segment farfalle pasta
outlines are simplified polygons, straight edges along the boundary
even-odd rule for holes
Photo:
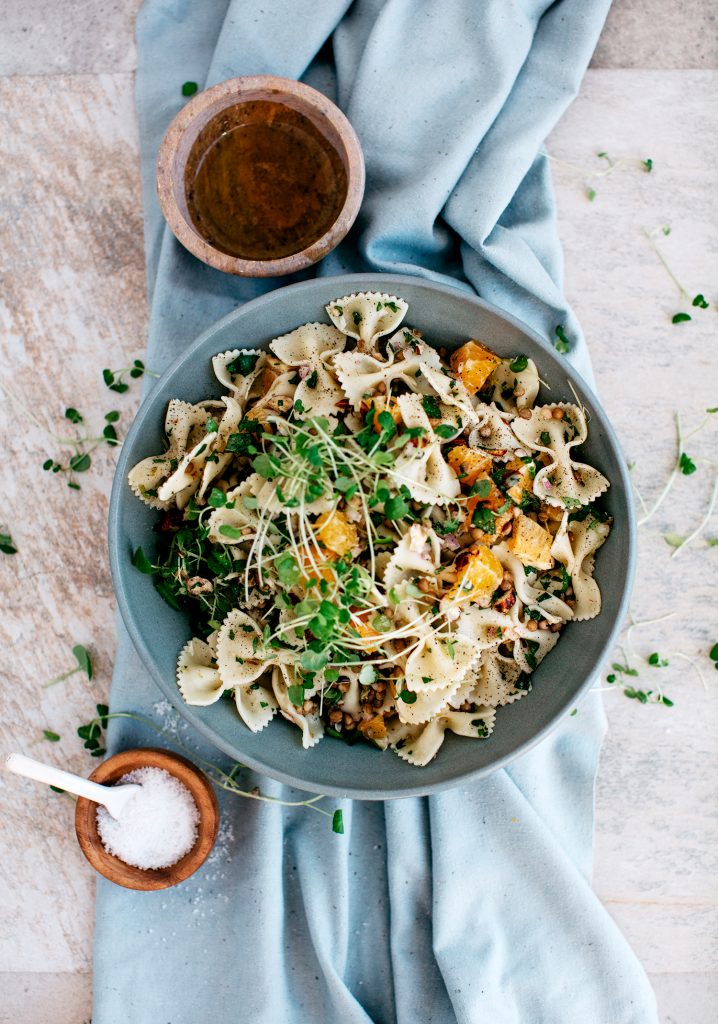
[[[539,404],[539,368],[520,352],[503,359],[476,338],[461,342],[448,359],[419,330],[403,323],[409,307],[402,298],[381,293],[361,293],[336,299],[325,307],[330,321],[304,324],[269,342],[267,350],[236,349],[215,355],[212,364],[224,396],[193,404],[174,398],[167,407],[165,450],[140,462],[129,474],[129,487],[161,516],[155,563],[138,552],[134,564],[153,573],[156,588],[173,607],[187,612],[193,635],[178,655],[177,682],[183,700],[198,707],[233,698],[243,726],[259,734],[278,714],[298,728],[302,746],[309,750],[325,737],[389,748],[412,765],[424,766],[438,753],[447,733],[486,741],[496,726],[497,712],[531,692],[533,671],[554,646],[564,625],[598,615],[602,596],[593,575],[595,555],[610,533],[610,519],[595,502],[610,482],[572,454],[589,434],[584,410],[577,404]]]

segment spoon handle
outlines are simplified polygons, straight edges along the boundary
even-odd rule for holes
[[[13,773],[54,786],[97,803],[105,805],[108,799],[108,791],[106,787],[65,771],[43,763],[21,754],[13,753],[6,757],[6,768]]]

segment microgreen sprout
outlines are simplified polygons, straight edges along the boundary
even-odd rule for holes
[[[654,166],[653,158],[641,158],[633,157],[615,158],[605,151],[600,151],[594,155],[601,163],[596,167],[584,167],[549,156],[551,162],[583,178],[584,195],[591,202],[595,201],[597,194],[596,186],[599,181],[612,175],[619,170],[633,169],[648,173],[652,173]]]
[[[13,541],[10,532],[6,533],[0,533],[0,552],[6,555],[12,555],[17,553],[17,549]]]
[[[685,287],[674,271],[663,252],[656,242],[657,235],[661,234],[666,238],[671,232],[669,225],[661,225],[649,231],[643,228],[643,233],[664,268],[675,285],[684,304],[692,308],[705,310],[710,308],[710,304],[702,293],[695,294]],[[692,321],[693,317],[690,313],[683,310],[674,314],[671,318],[671,323],[675,325]]]
[[[74,667],[46,682],[42,684],[42,688],[47,688],[67,679],[79,672],[85,673],[88,680],[91,680],[93,675],[93,668],[91,658],[89,652],[83,645],[78,644],[73,646],[72,653],[75,659],[76,663]]]
[[[181,90],[182,96],[189,97],[195,94],[198,90],[198,86],[196,82],[192,81],[187,81],[182,84]]]
[[[118,393],[124,393],[130,388],[125,378],[129,375],[130,379],[139,379],[144,376],[159,377],[159,374],[147,369],[141,360],[135,359],[130,367],[121,368],[117,370],[103,369],[102,374],[103,380],[108,389]]]
[[[571,344],[565,332],[563,325],[558,324],[555,328],[555,337],[553,341],[554,348],[561,354],[567,354],[571,348]]]

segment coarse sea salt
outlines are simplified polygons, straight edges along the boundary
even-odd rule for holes
[[[168,867],[180,860],[193,846],[196,840],[199,820],[198,808],[188,788],[168,771],[154,767],[135,769],[121,777],[117,784],[140,784],[142,788],[125,806],[119,819],[115,819],[102,805],[97,808],[97,829],[106,850],[128,864],[143,869],[154,869]]]

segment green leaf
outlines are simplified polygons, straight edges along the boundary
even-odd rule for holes
[[[387,518],[394,521],[404,518],[409,512],[409,504],[403,496],[401,494],[390,498],[384,503],[384,511]]]
[[[415,703],[417,699],[417,695],[415,692],[405,689],[398,694],[398,698],[402,700],[404,703],[411,704]]]
[[[509,365],[510,370],[515,373],[519,373],[526,369],[528,365],[528,358],[524,355],[517,355]]]
[[[650,173],[653,168],[653,160],[650,158],[646,158],[641,161],[643,167],[646,172]]]
[[[105,418],[106,422],[110,423],[114,423],[120,420],[120,411],[113,410],[105,414]]]
[[[684,322],[691,321],[692,317],[688,314],[684,312],[679,312],[674,315],[670,321],[674,324],[678,324]]]
[[[692,306],[698,308],[705,309],[709,308],[709,302],[707,301],[702,293],[698,293],[692,300]]]
[[[181,88],[181,92],[184,97],[189,97],[195,94],[198,90],[198,86],[196,82],[191,81],[187,81],[183,83]]]
[[[237,432],[232,434],[228,439],[225,447],[225,451],[242,455],[252,455],[257,453],[257,445],[259,438],[263,431],[262,425],[257,421],[249,419],[244,419],[238,425]]]
[[[216,420],[210,417],[206,422],[205,429],[207,433],[213,433],[217,432],[218,428],[218,424]]]
[[[482,505],[478,505],[472,515],[472,525],[480,529],[488,534],[495,534],[496,530],[496,525],[494,513],[489,509]]]
[[[42,468],[43,470],[48,471],[52,469],[54,465],[53,459],[49,458],[43,463]]]
[[[242,530],[228,524],[221,524],[218,529],[218,533],[231,539],[236,540],[240,539],[242,536]]]
[[[289,588],[293,587],[302,578],[302,573],[294,557],[289,553],[285,553],[278,558],[275,563],[278,579],[283,585]]]
[[[71,457],[69,464],[71,470],[78,473],[85,472],[91,467],[91,459],[89,454],[83,453],[79,453]]]
[[[300,665],[303,670],[307,672],[316,672],[321,670],[328,662],[328,653],[324,651],[305,650],[300,657]]]
[[[308,376],[305,381],[307,387],[311,389],[316,389],[318,382],[318,372],[315,368]]]
[[[181,610],[181,604],[173,589],[167,581],[155,579],[154,584],[156,590],[165,602],[171,607],[176,610]]]
[[[558,324],[555,329],[556,338],[553,340],[554,348],[561,354],[566,354],[570,351],[571,345],[569,340],[565,333],[563,325]]]
[[[101,726],[106,729],[108,724],[109,707],[105,704],[97,704],[96,707],[97,714],[101,721]]]
[[[682,452],[679,461],[679,467],[683,475],[690,475],[696,472],[697,467],[693,460],[684,452]]]
[[[230,374],[247,376],[254,370],[257,361],[259,357],[259,353],[245,352],[247,353],[240,353],[232,362],[227,365],[227,369]]]
[[[334,811],[332,822],[332,829],[334,833],[340,834],[344,834],[343,812],[340,808]]]
[[[143,551],[142,547],[138,547],[132,555],[132,565],[142,573],[144,574],[153,575],[155,571],[154,567]]]
[[[368,686],[375,682],[377,677],[376,672],[372,665],[364,665],[359,674],[359,682]]]
[[[17,550],[13,543],[11,535],[9,534],[0,533],[0,552],[1,552],[7,555],[11,555],[17,553]]]
[[[64,417],[74,424],[78,424],[83,422],[83,416],[73,407],[69,407],[65,410]]]
[[[428,395],[422,396],[421,403],[423,408],[429,418],[441,419],[442,415],[441,409],[437,401],[434,397]]]
[[[207,501],[210,506],[214,508],[219,508],[224,507],[227,503],[227,498],[225,493],[219,488],[213,487]]]
[[[448,439],[454,437],[459,429],[460,429],[458,425],[453,426],[443,423],[436,426],[434,429],[435,434],[442,439]]]
[[[684,542],[685,538],[681,536],[674,533],[668,533],[663,535],[663,539],[672,547],[676,548],[681,546]]]
[[[291,702],[296,706],[300,707],[304,702],[304,687],[300,684],[294,684],[288,687],[288,695]]]
[[[669,662],[667,659],[663,659],[658,652],[653,652],[648,658],[648,664],[654,667],[664,667],[668,666]]]
[[[391,630],[393,626],[393,624],[390,618],[383,614],[378,614],[372,618],[371,623],[372,628],[378,632],[387,632]]]
[[[587,187],[586,192],[586,196],[589,201],[592,202],[595,200],[597,193],[595,189],[591,187]]]
[[[43,738],[50,742],[56,742],[60,741],[61,737],[59,734],[48,729],[43,729]]]
[[[483,499],[487,498],[491,494],[492,486],[491,481],[487,479],[480,479],[473,484],[469,492],[469,496],[477,496]]]
[[[103,429],[103,436],[107,442],[111,447],[115,446],[119,443],[118,440],[116,430],[112,424],[107,424]]]
[[[72,652],[77,662],[79,668],[86,673],[88,680],[91,680],[93,675],[93,671],[91,659],[89,653],[85,647],[79,644],[72,647]]]
[[[661,697],[661,701],[665,706],[669,707],[673,707],[674,706],[674,702],[664,695]]]
[[[709,658],[713,661],[718,663],[718,643],[716,643],[711,649],[709,653]]]
[[[278,475],[278,469],[275,458],[263,453],[254,458],[252,464],[254,471],[267,480],[274,480]]]

